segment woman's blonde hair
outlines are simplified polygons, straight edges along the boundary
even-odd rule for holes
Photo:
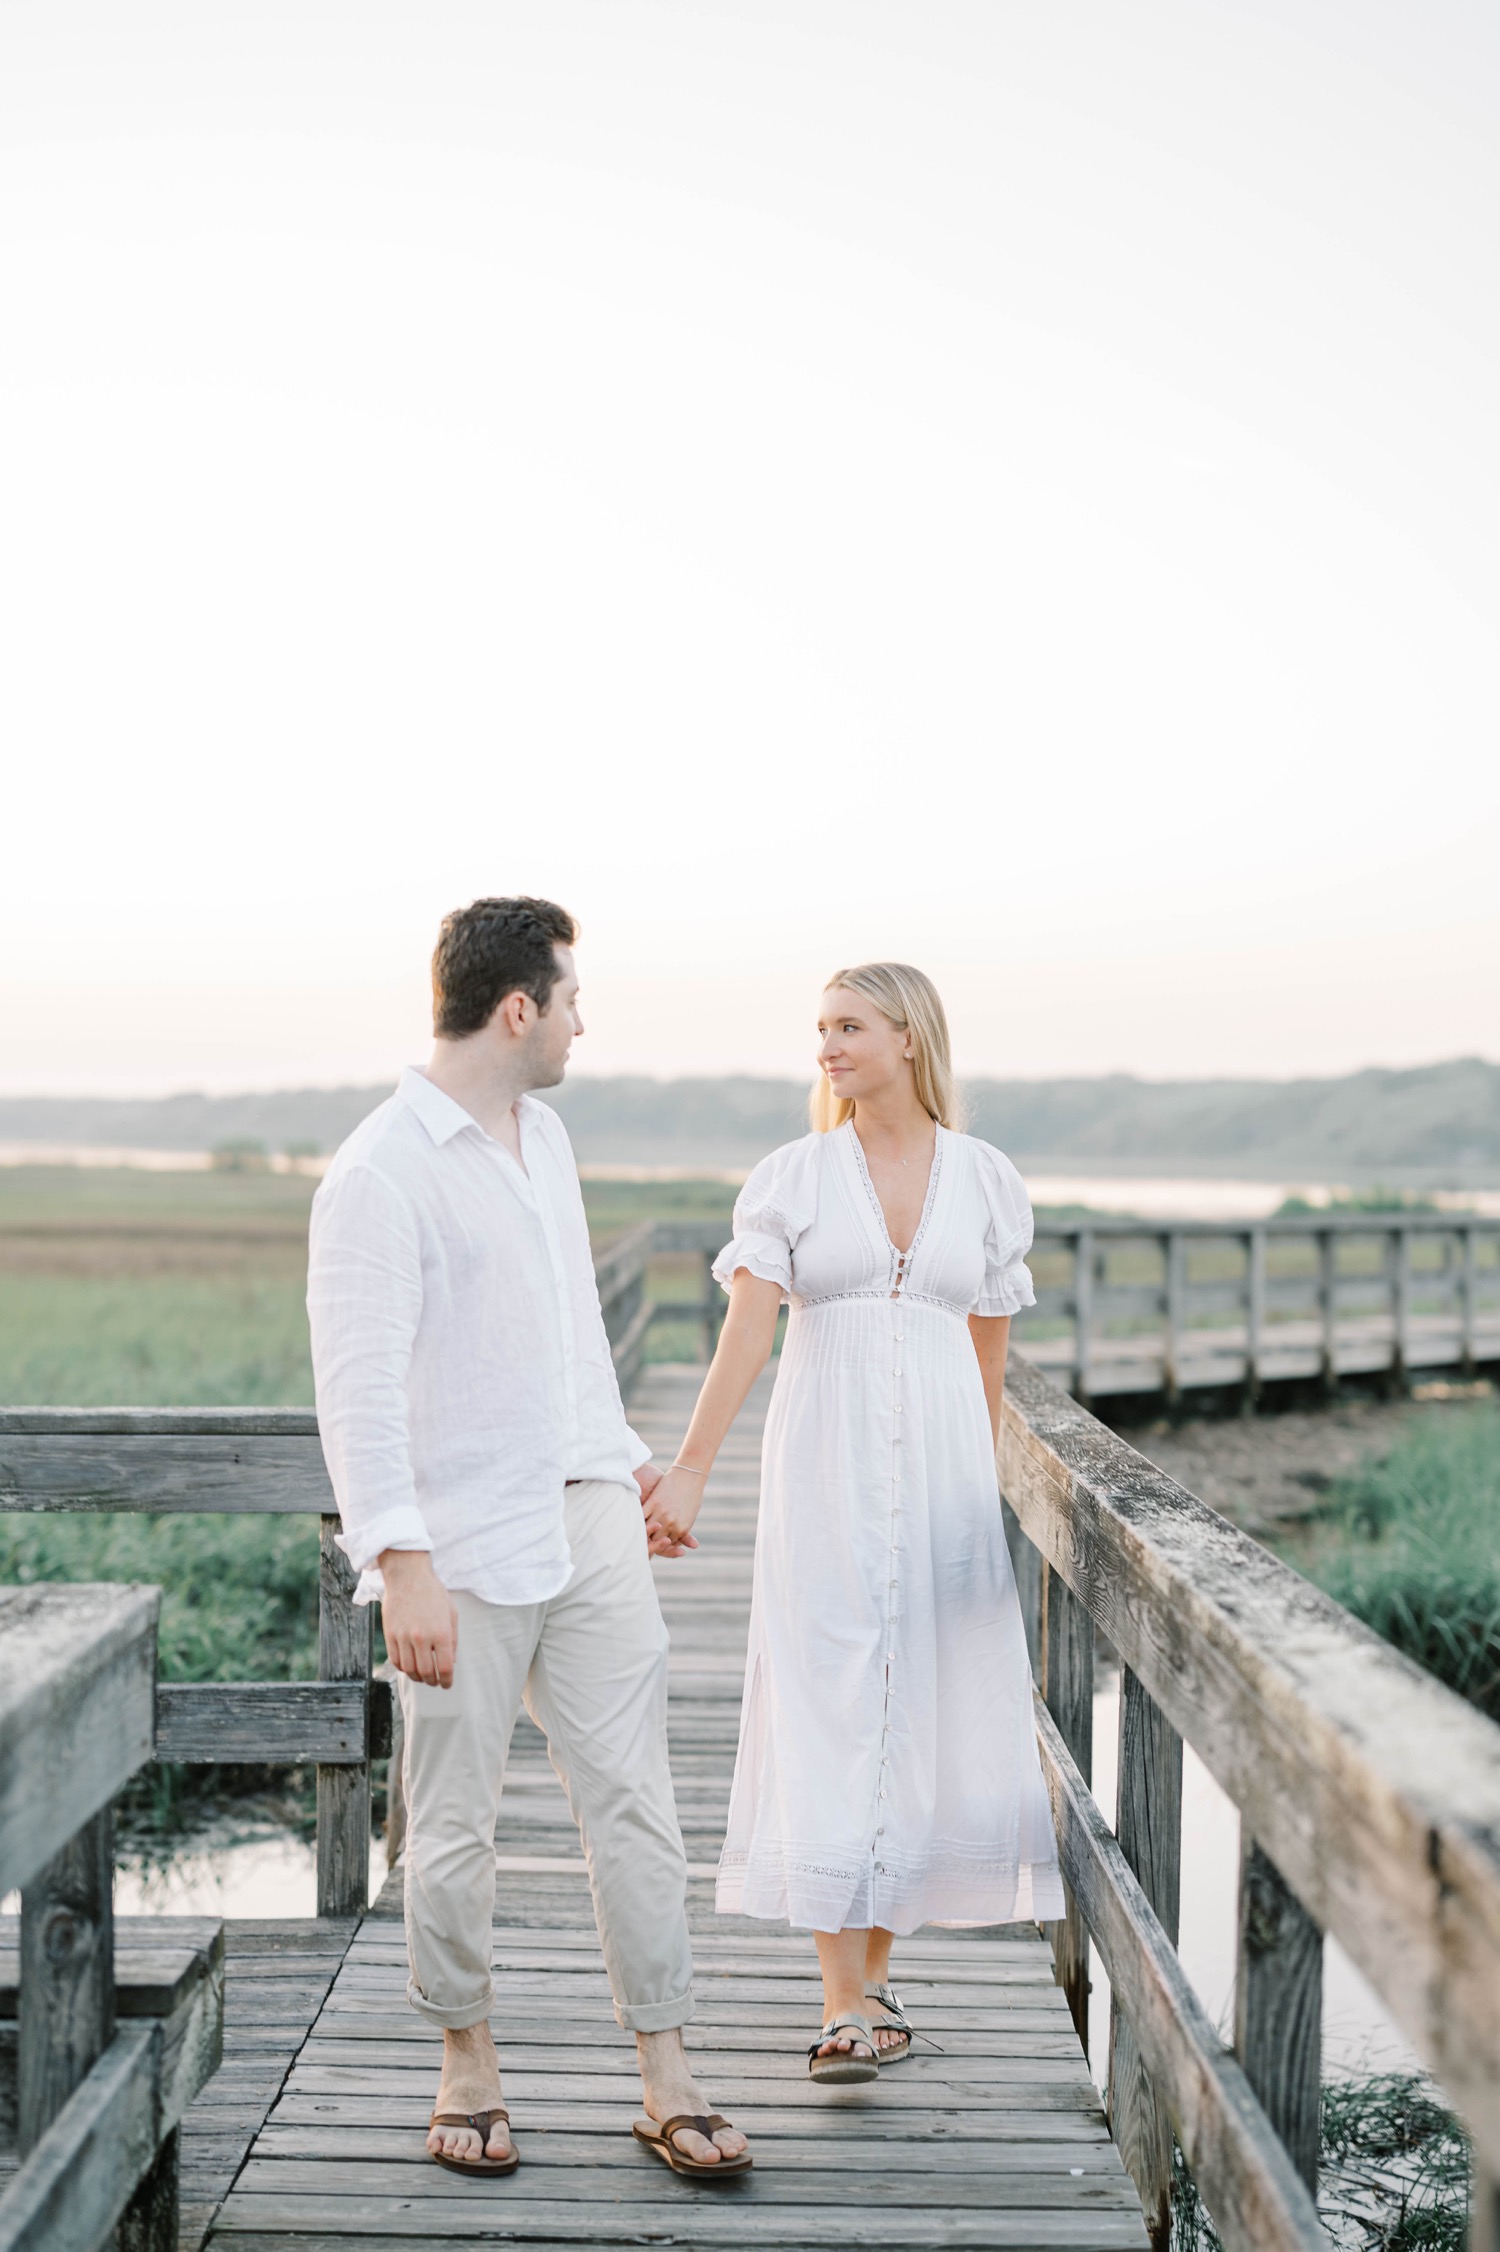
[[[925,1110],[940,1124],[956,1132],[963,1129],[963,1108],[953,1073],[948,1025],[941,998],[929,977],[911,965],[879,961],[841,970],[828,979],[826,989],[847,988],[867,999],[894,1026],[910,1036],[916,1093]],[[814,1131],[829,1132],[854,1115],[855,1102],[837,1097],[826,1075],[820,1072],[809,1099],[809,1118]]]

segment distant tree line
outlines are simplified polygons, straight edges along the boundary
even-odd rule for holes
[[[1329,1079],[1148,1081],[1125,1075],[1049,1080],[974,1080],[967,1086],[974,1130],[1022,1160],[1099,1169],[1115,1165],[1316,1174],[1349,1180],[1407,1172],[1459,1179],[1500,1173],[1500,1065],[1475,1058],[1407,1070],[1373,1069]],[[733,1075],[720,1078],[576,1077],[549,1097],[568,1124],[581,1158],[596,1162],[742,1166],[805,1129],[806,1082]],[[331,1151],[390,1090],[381,1085],[226,1096],[188,1094],[162,1099],[0,1098],[0,1142],[43,1142],[206,1150],[239,1141],[275,1152]]]

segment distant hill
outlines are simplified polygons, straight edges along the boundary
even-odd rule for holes
[[[1031,1166],[1152,1173],[1188,1169],[1200,1172],[1469,1184],[1500,1177],[1500,1066],[1476,1058],[1408,1070],[1373,1069],[1331,1079],[1152,1082],[1127,1076],[1029,1081],[978,1080],[968,1086],[974,1130]],[[673,1080],[579,1077],[552,1096],[584,1161],[739,1167],[804,1130],[806,1083],[753,1077]],[[234,1139],[259,1139],[272,1151],[309,1142],[331,1151],[390,1090],[377,1086],[218,1097],[188,1094],[157,1101],[91,1098],[0,1098],[0,1141],[201,1150]]]

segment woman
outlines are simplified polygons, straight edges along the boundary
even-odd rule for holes
[[[725,1327],[679,1455],[646,1504],[653,1549],[669,1552],[692,1526],[717,1452],[771,1351],[780,1304],[792,1306],[765,1434],[761,1509],[741,1732],[717,1907],[814,1929],[823,1979],[825,2024],[808,2057],[816,2081],[868,2080],[910,2052],[911,2028],[890,1985],[891,1940],[924,1924],[975,1925],[1062,1915],[1056,1846],[1035,1743],[1028,1659],[1001,1518],[995,1458],[1010,1316],[1034,1299],[1024,1259],[1033,1232],[1028,1198],[1008,1159],[958,1130],[946,1018],[931,981],[907,965],[879,963],[839,972],[823,996],[812,1133],[767,1157],[745,1183],[716,1273],[731,1297]]]

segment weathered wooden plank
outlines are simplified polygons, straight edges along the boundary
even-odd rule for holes
[[[234,1437],[211,1433],[182,1435],[134,1432],[118,1435],[0,1434],[0,1509],[22,1511],[269,1513],[323,1514],[334,1505],[318,1437],[249,1434]]]
[[[26,1885],[113,1796],[151,1753],[158,1590],[75,1584],[0,1589],[0,1892]]]
[[[1094,1936],[1155,2088],[1168,2110],[1185,2155],[1228,2251],[1328,2252],[1328,2240],[1308,2192],[1233,2056],[1225,2050],[1182,1970],[1176,1953],[1043,1705],[1037,1707],[1039,1739],[1057,1827],[1062,1864]]]
[[[1317,2190],[1320,2137],[1323,1934],[1299,1903],[1265,1852],[1246,1833],[1242,1839],[1238,1913],[1235,2047],[1251,2086],[1309,2189]]]
[[[1008,1382],[1000,1451],[1002,1488],[1028,1534],[1083,1599],[1121,1656],[1215,1775],[1317,1923],[1346,1948],[1473,2129],[1480,2147],[1500,2155],[1500,1730],[1356,1622],[1311,1585],[1162,1474],[1017,1358]]]
[[[367,1761],[354,1766],[322,1762],[317,1771],[317,1902],[320,1915],[337,1916],[363,1913],[369,1899],[370,1779]],[[356,1576],[336,1541],[340,1519],[330,1514],[322,1518],[320,1551],[319,1670],[323,1682],[353,1682],[362,1699],[368,1696],[371,1676],[372,1625],[370,1607],[353,1605]]]
[[[1179,1927],[1182,1794],[1182,1741],[1127,1667],[1121,1677],[1116,1833],[1122,1856],[1133,1871],[1168,1940],[1176,1947]],[[1109,2113],[1112,2133],[1140,2195],[1153,2248],[1165,2252],[1171,2237],[1172,2138],[1170,2120],[1144,2067],[1129,2020],[1111,1990]]]
[[[352,1680],[315,1682],[157,1684],[155,1758],[165,1761],[272,1764],[358,1764],[381,1752],[370,1740],[370,1708],[377,1702],[389,1714],[390,1685]]]
[[[17,2144],[23,2157],[39,2144],[49,2126],[112,2040],[114,2034],[112,1817],[106,1806],[23,1888],[19,1935]]]
[[[1062,1574],[1044,1566],[1043,1587],[1043,1692],[1050,1712],[1081,1774],[1088,1780],[1092,1772],[1093,1639],[1092,1620]],[[1080,2042],[1087,2048],[1090,1986],[1088,1929],[1075,1900],[1067,1894],[1065,1917],[1045,1927],[1053,1948],[1058,1982],[1065,1993]]]
[[[97,2252],[154,2159],[160,2136],[157,2079],[163,2031],[158,2023],[144,2021],[122,2027],[18,2170],[0,2203],[0,2252]]]
[[[410,2195],[399,2200],[232,2194],[215,2223],[215,2238],[230,2238],[245,2252],[270,2252],[277,2239],[295,2234],[298,2252],[318,2252],[359,2235],[377,2236],[414,2252],[434,2240],[596,2244],[669,2244],[683,2248],[727,2244],[796,2249],[826,2242],[831,2221],[828,2204],[751,2206],[741,2194],[744,2182],[693,2199],[689,2226],[676,2202],[657,2219],[639,2203],[610,2207],[542,2199],[512,2208],[507,2200]],[[862,2246],[943,2247],[948,2252],[1046,2252],[1046,2248],[1089,2248],[1089,2252],[1136,2252],[1145,2243],[1138,2214],[1059,2210],[1006,2213],[891,2210],[843,2196],[836,2207],[841,2240]]]

